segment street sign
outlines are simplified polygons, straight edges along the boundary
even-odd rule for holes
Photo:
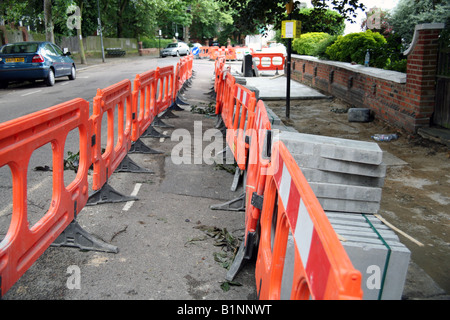
[[[290,38],[299,38],[301,35],[301,21],[293,20],[285,20],[287,21],[282,21],[282,25],[281,36],[283,38],[289,39]]]
[[[198,55],[200,51],[199,47],[194,47],[191,51],[192,54],[194,55]]]

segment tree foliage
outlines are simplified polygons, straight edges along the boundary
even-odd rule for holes
[[[450,2],[446,0],[400,0],[398,4],[391,14],[388,20],[397,34],[399,34],[403,41],[403,45],[406,47],[411,43],[414,33],[415,25],[427,23],[441,23],[450,22]]]
[[[161,28],[165,37],[172,38],[177,31],[181,38],[183,34],[182,30],[186,27],[191,27],[194,34],[209,38],[216,36],[220,28],[224,28],[234,22],[230,10],[225,9],[222,1],[216,0],[99,0],[103,35],[107,37],[131,37],[138,38],[144,36],[153,38]],[[68,28],[66,23],[69,16],[67,8],[74,5],[81,9],[82,23],[82,33],[84,37],[96,34],[98,27],[98,13],[96,0],[52,0],[52,17],[54,28],[54,32],[60,36],[74,36],[76,32]],[[20,1],[12,0],[1,0],[0,5],[0,20],[9,25],[13,24],[18,25],[20,20],[24,25],[30,26],[32,30],[44,32],[43,17],[43,0],[35,0]]]
[[[286,0],[223,0],[232,8],[236,10],[236,17],[235,21],[240,29],[246,31],[255,33],[268,25],[275,25],[275,28],[279,28],[281,21],[288,18],[286,11]],[[311,2],[314,7],[314,18],[318,21],[326,21],[329,17],[329,10],[338,12],[342,17],[342,22],[346,19],[352,21],[356,16],[357,9],[366,9],[360,0],[312,0]],[[301,20],[301,8],[296,6],[291,14],[291,19]],[[313,31],[318,31],[327,32],[322,30],[310,30]]]
[[[298,11],[298,15],[294,19],[302,21],[302,33],[317,32],[322,32],[327,33],[331,35],[343,35],[345,28],[345,20],[343,16],[337,12],[330,9],[325,10],[321,9],[311,8],[304,8]]]

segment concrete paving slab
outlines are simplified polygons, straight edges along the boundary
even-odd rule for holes
[[[282,100],[286,99],[286,95],[287,81],[286,77],[282,76],[278,77],[246,77],[247,85],[248,86],[256,87],[259,91],[259,95],[261,100]],[[290,99],[294,100],[305,99],[322,99],[329,97],[325,95],[316,90],[309,87],[293,80],[291,80],[290,85]]]
[[[313,154],[325,158],[348,161],[378,165],[382,163],[383,159],[383,152],[377,143],[349,139],[345,139],[325,136],[300,133],[293,134],[280,132],[279,136],[274,139],[276,140],[281,139],[291,153]]]

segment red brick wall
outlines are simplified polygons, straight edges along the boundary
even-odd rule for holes
[[[376,117],[380,118],[397,127],[402,128],[410,132],[416,132],[419,127],[428,126],[434,110],[436,71],[438,51],[438,39],[443,25],[417,25],[415,39],[407,53],[408,55],[406,81],[402,80],[401,74],[396,76],[394,80],[371,73],[369,68],[340,63],[332,63],[300,56],[292,56],[292,70],[291,74],[293,79],[344,100],[355,107],[369,108],[374,112]]]

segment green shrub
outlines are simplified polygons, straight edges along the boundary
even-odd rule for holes
[[[313,55],[318,43],[327,38],[331,36],[327,33],[319,32],[312,32],[310,33],[302,34],[300,38],[293,39],[292,47],[293,51],[301,55]]]
[[[329,60],[330,58],[326,53],[326,49],[330,46],[337,40],[338,36],[329,35],[329,36],[323,39],[318,43],[313,51],[312,55],[317,57],[321,59],[325,59]]]
[[[370,30],[365,31],[367,32],[353,33],[343,36],[339,36],[335,43],[326,49],[326,54],[333,60],[345,62],[355,62],[359,64],[364,64],[365,56],[368,49],[370,53],[370,66],[380,68],[384,68],[388,63],[388,57],[385,56],[384,52],[386,48],[387,41],[382,35],[377,32],[373,32]]]
[[[160,44],[160,48],[164,48],[170,43],[174,41],[171,39],[160,39],[162,40],[157,39],[153,39],[146,37],[142,37],[141,40],[143,44],[143,48],[158,48]]]

